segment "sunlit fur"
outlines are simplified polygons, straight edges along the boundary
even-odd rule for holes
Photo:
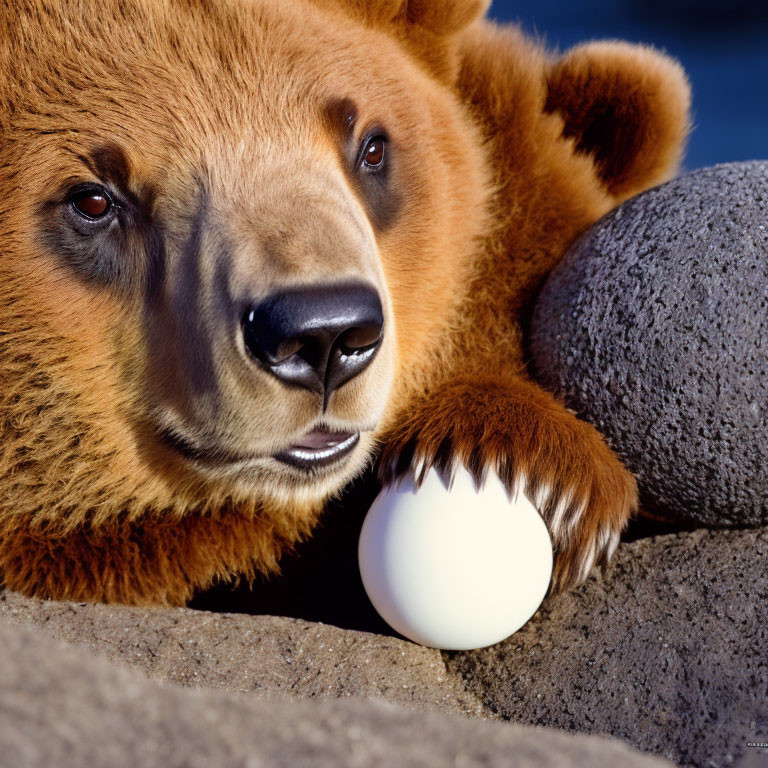
[[[593,222],[628,197],[669,178],[678,167],[689,126],[689,87],[679,64],[651,49],[619,42],[592,43],[578,47],[558,59],[513,29],[499,29],[482,22],[463,34],[458,89],[484,133],[486,154],[494,173],[493,225],[476,258],[457,313],[453,317],[449,344],[440,345],[407,392],[398,396],[406,404],[391,415],[379,474],[388,481],[414,463],[421,471],[435,464],[447,476],[461,460],[479,481],[489,471],[496,471],[511,491],[521,485],[537,504],[549,526],[556,552],[552,591],[559,591],[585,579],[594,564],[608,561],[637,502],[636,483],[594,428],[577,419],[561,402],[529,380],[525,342],[532,306],[544,280],[573,241]]]
[[[447,469],[464,460],[476,475],[497,470],[510,487],[522,481],[540,501],[557,549],[555,588],[575,583],[609,555],[635,503],[634,482],[598,434],[526,378],[524,336],[532,301],[544,278],[577,235],[620,200],[671,175],[678,163],[687,126],[688,88],[677,65],[655,52],[618,43],[586,46],[556,60],[516,32],[475,21],[484,3],[320,0],[96,1],[10,0],[0,3],[0,572],[5,585],[32,594],[71,599],[180,603],[215,580],[275,569],[280,555],[311,530],[325,500],[368,466],[382,446],[381,476],[392,478],[419,458]],[[261,296],[280,286],[361,275],[379,289],[385,308],[385,344],[369,369],[334,394],[323,422],[333,427],[362,429],[360,445],[339,470],[302,477],[267,459],[242,472],[205,471],[162,445],[153,434],[158,421],[180,419],[196,433],[265,455],[290,444],[321,418],[313,393],[287,388],[261,371],[248,380],[225,337],[185,350],[187,327],[215,312],[216,266],[227,252],[227,292]],[[126,154],[132,192],[151,201],[152,226],[163,231],[162,277],[137,241],[124,290],[82,280],[40,241],[48,220],[40,208],[65,181],[85,174],[80,156],[107,144]],[[389,227],[377,228],[344,171],[325,105],[342,98],[355,100],[359,123],[385,124],[397,153],[400,206]],[[188,318],[184,304],[190,241],[200,270],[192,292],[202,311]],[[211,376],[196,388],[184,380],[198,354],[213,362]],[[622,118],[589,123],[598,112]]]

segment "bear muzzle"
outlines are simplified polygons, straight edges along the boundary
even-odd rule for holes
[[[359,374],[371,363],[383,340],[383,311],[378,292],[371,286],[356,282],[342,285],[316,285],[294,288],[273,294],[245,312],[242,327],[246,351],[265,369],[285,384],[304,388],[322,395],[324,413],[327,408],[329,397],[334,391]]]

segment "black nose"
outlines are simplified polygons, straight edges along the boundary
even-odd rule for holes
[[[330,394],[366,368],[372,360],[381,343],[383,322],[382,306],[378,294],[372,287],[358,283],[336,285],[323,285],[292,288],[269,297],[256,306],[247,310],[243,318],[243,331],[245,344],[250,353],[278,378],[286,382],[323,394],[325,408]]]

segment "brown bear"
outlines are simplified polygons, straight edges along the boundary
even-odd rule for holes
[[[688,87],[680,66],[654,50],[618,43],[595,43],[555,58],[514,30],[484,21],[485,0],[63,0],[5,0],[0,17],[0,575],[5,586],[32,595],[66,599],[177,604],[217,580],[275,570],[280,554],[310,533],[326,501],[376,461],[382,481],[433,466],[448,474],[462,461],[477,478],[496,471],[509,489],[520,482],[539,506],[557,548],[553,590],[576,583],[609,557],[636,502],[635,482],[596,432],[528,378],[524,348],[528,314],[542,281],[576,237],[617,203],[674,173],[688,127]]]

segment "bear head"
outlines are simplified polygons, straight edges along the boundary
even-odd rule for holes
[[[487,185],[478,136],[450,88],[456,71],[451,38],[483,10],[474,0],[406,12],[405,3],[362,3],[359,9],[301,2],[73,2],[15,2],[4,23],[5,52],[0,62],[0,328],[2,505],[16,514],[67,525],[153,509],[173,513],[234,505],[313,507],[361,471],[375,447],[375,432],[398,384],[445,322],[456,295],[444,274],[455,273],[483,230]]]

